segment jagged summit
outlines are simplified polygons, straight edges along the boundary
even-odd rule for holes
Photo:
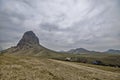
[[[33,31],[28,31],[26,32],[25,32],[21,40],[18,42],[17,47],[19,48],[28,47],[32,47],[36,45],[39,45],[39,39],[38,38]]]

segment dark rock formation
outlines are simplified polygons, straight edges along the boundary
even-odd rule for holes
[[[2,51],[2,54],[7,54],[22,55],[26,55],[35,56],[50,57],[62,56],[63,55],[59,54],[55,51],[48,49],[43,46],[39,44],[39,40],[37,36],[31,31],[26,31],[28,32],[25,32],[22,38],[18,43],[17,46],[12,47]]]
[[[25,32],[22,38],[17,45],[17,48],[32,47],[35,46],[39,46],[39,40],[37,36],[31,31],[26,31],[28,32]]]

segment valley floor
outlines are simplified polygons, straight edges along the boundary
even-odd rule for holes
[[[23,56],[19,56],[3,55],[1,56],[0,57],[0,80],[120,80],[120,73],[107,71],[105,70],[97,69],[99,68],[90,67],[71,62],[60,61],[51,59],[43,58],[33,57]]]

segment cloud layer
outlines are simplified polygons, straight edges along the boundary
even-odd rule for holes
[[[67,50],[72,48],[83,47],[92,50],[105,50],[110,48],[119,49],[120,49],[120,14],[120,1],[118,0],[0,0],[0,48],[3,49],[16,45],[19,40],[22,36],[25,31],[32,30],[36,33],[40,40],[40,43],[46,47],[47,47],[54,50]]]

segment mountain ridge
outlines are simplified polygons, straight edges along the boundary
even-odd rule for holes
[[[40,56],[38,55],[47,56],[56,56],[54,55],[59,56],[60,56],[62,55],[57,53],[65,53],[80,54],[84,54],[99,53],[110,53],[108,54],[115,53],[120,53],[120,50],[109,49],[109,50],[104,52],[92,51],[88,50],[84,48],[80,48],[72,49],[67,51],[59,52],[51,50],[43,46],[39,43],[39,39],[35,34],[33,31],[29,31],[25,32],[20,40],[16,46],[9,48],[0,52],[1,53],[17,54],[28,55],[36,55]]]
[[[57,53],[59,52],[54,51],[44,47],[45,46],[40,45],[39,40],[39,39],[35,34],[33,31],[28,31],[24,33],[21,39],[16,46],[12,47],[2,51],[1,53],[9,54],[20,55],[27,55],[40,56],[44,56],[48,57],[53,56],[51,57],[57,56],[61,56],[61,55]]]
[[[105,53],[111,53],[120,54],[120,50],[112,49],[108,49],[110,50],[105,51]]]
[[[107,54],[105,53],[112,54],[119,54],[120,52],[120,50],[110,49],[106,51],[102,52],[103,51],[91,51],[84,48],[74,48],[76,49],[71,49],[67,51],[66,52],[74,54],[83,54],[96,53],[104,53]]]
[[[103,52],[95,51],[91,51],[84,48],[74,48],[76,49],[71,49],[67,51],[66,52],[74,54],[86,54],[97,53],[101,53]]]

